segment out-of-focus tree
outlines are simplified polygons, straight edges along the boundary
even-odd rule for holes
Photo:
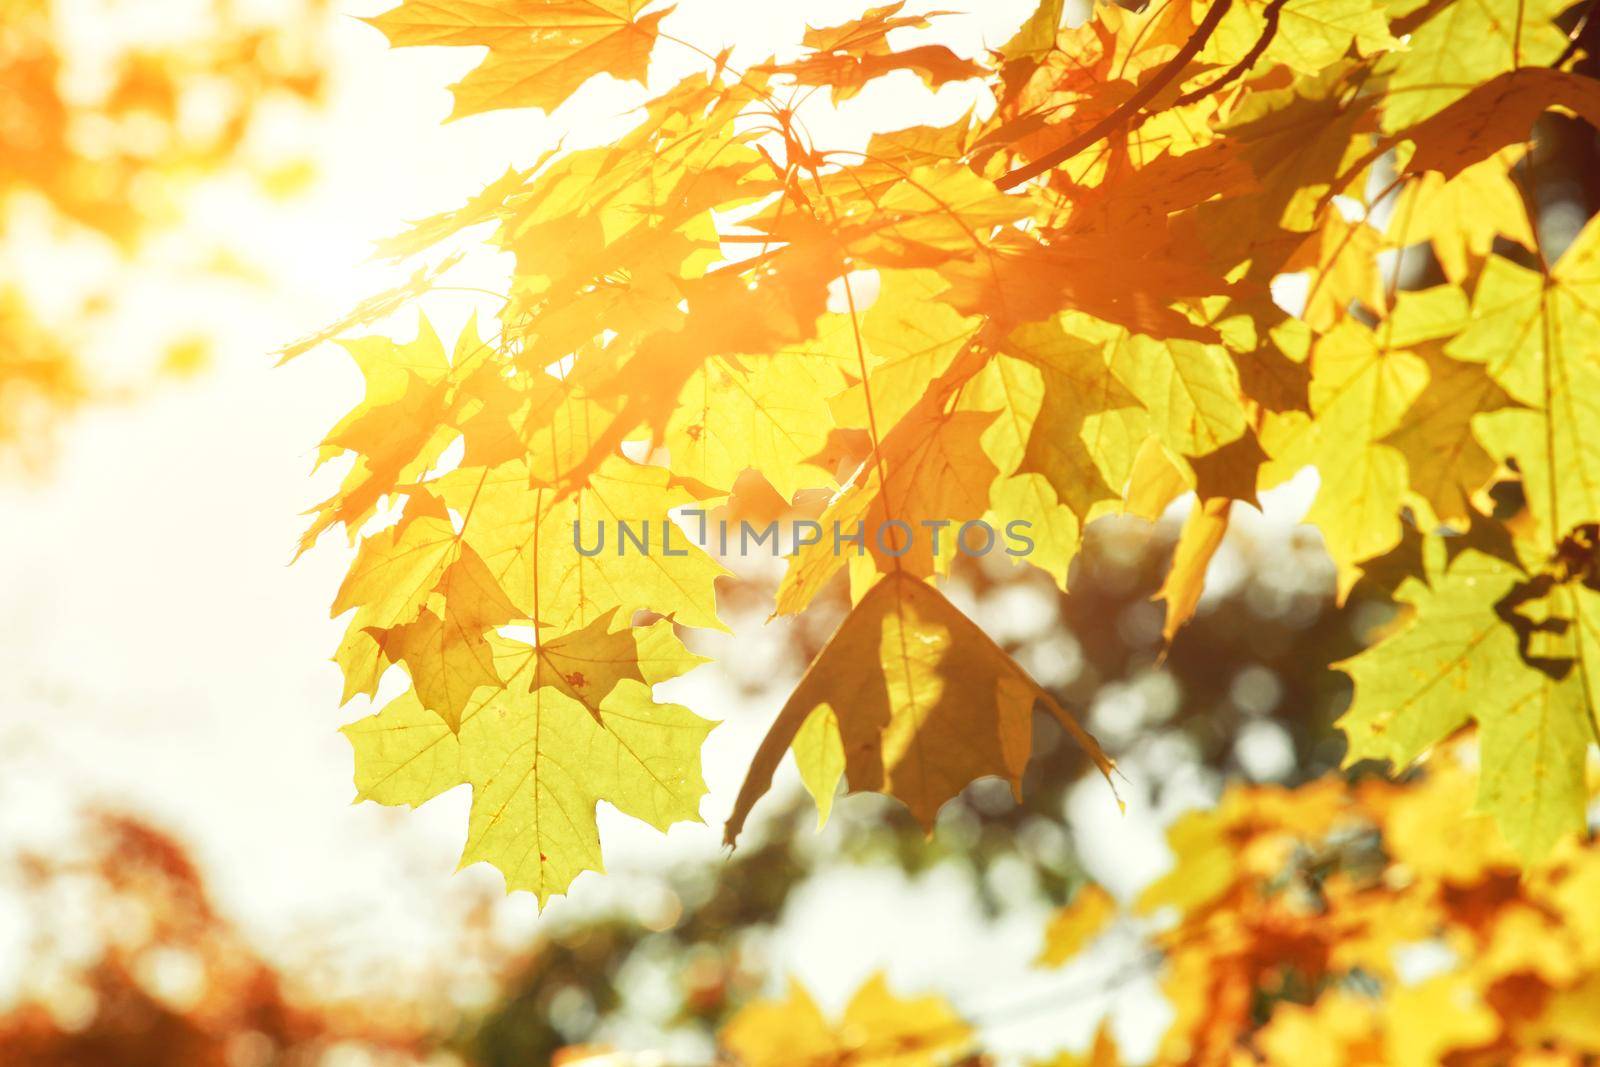
[[[1037,1067],[1115,1067],[1126,1062],[1166,1067],[1405,1067],[1593,1064],[1600,1055],[1600,931],[1591,913],[1600,874],[1600,848],[1570,839],[1545,861],[1529,867],[1483,817],[1451,818],[1477,787],[1472,746],[1454,745],[1404,784],[1373,778],[1354,788],[1332,776],[1293,787],[1235,785],[1214,809],[1195,811],[1173,824],[1167,837],[1176,865],[1125,907],[1091,884],[1043,930],[1039,966],[1056,967],[1073,960],[1115,923],[1142,938],[1174,1012],[1151,1057],[1122,1058],[1104,1026],[1085,1053],[1065,1051]],[[858,989],[841,1015],[829,1016],[796,984],[784,997],[749,1001],[719,1029],[716,1063],[737,1067],[939,1067],[989,1063],[977,1027],[937,997],[897,991],[875,977]],[[620,1067],[649,1061],[588,1046],[570,1049],[564,1062]],[[1043,1001],[1034,1006],[1042,1020],[1069,1004]]]
[[[1425,772],[1403,785],[1372,778],[1354,791],[1335,778],[1294,788],[1232,788],[1214,810],[1193,812],[1173,825],[1168,840],[1177,860],[1173,871],[1147,889],[1122,920],[1148,924],[1176,1015],[1156,1054],[1157,1063],[1388,1065],[1593,1063],[1600,1049],[1600,930],[1591,903],[1600,877],[1600,849],[1570,839],[1550,858],[1527,869],[1482,815],[1452,818],[1476,790],[1475,750],[1456,746],[1438,753]],[[1093,937],[1091,929],[1065,922],[1079,945]]]
[[[85,363],[82,349],[107,326],[124,272],[139,269],[183,220],[186,196],[203,180],[247,168],[272,191],[287,191],[306,175],[305,162],[252,160],[251,141],[262,119],[283,105],[310,106],[322,99],[326,80],[323,27],[328,16],[326,0],[301,0],[275,6],[269,21],[234,0],[205,0],[183,5],[125,5],[44,0],[0,0],[0,249],[6,266],[0,270],[0,454],[37,459],[59,414],[91,398],[115,396],[121,390]],[[119,348],[140,350],[134,364],[150,371],[192,371],[207,358],[205,338],[117,338]],[[185,255],[216,255],[215,248],[193,248]]]
[[[21,960],[6,962],[20,979],[20,996],[0,1014],[0,1063],[18,1067],[309,1067],[338,1046],[367,1050],[393,1065],[420,1063],[434,1045],[427,1028],[407,1006],[376,1001],[327,1003],[309,994],[261,955],[214,905],[193,859],[177,840],[138,818],[102,812],[89,818],[78,837],[53,842],[50,851],[5,858],[17,882],[15,900],[25,911],[28,940]]]

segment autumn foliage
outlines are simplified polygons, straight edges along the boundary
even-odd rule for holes
[[[124,394],[83,352],[112,328],[126,275],[106,274],[105,258],[120,262],[132,276],[161,257],[160,242],[182,223],[187,193],[210,177],[262,166],[252,155],[252,138],[264,113],[312,105],[323,97],[326,73],[316,44],[324,4],[313,0],[280,5],[266,17],[230,0],[209,0],[158,20],[166,34],[129,30],[129,10],[88,17],[52,0],[4,0],[0,5],[0,244],[8,265],[0,281],[0,459],[38,459],[62,413],[90,401],[122,399]],[[153,341],[121,336],[118,347],[142,355],[146,379],[161,371],[187,373],[204,360],[206,337],[180,337],[167,351],[136,352]]]
[[[1049,968],[1069,963],[1112,924],[1123,924],[1147,939],[1174,1017],[1159,1040],[1153,1064],[1372,1067],[1490,1064],[1578,1065],[1600,1055],[1600,932],[1588,911],[1600,878],[1600,851],[1568,840],[1539,868],[1527,872],[1481,817],[1459,817],[1475,785],[1454,749],[1432,764],[1426,777],[1402,786],[1373,780],[1353,791],[1334,778],[1295,788],[1235,787],[1214,810],[1186,814],[1168,832],[1176,865],[1124,909],[1094,884],[1083,886],[1046,929],[1038,963]],[[947,1064],[982,1050],[973,1029],[940,1000],[896,998],[875,980],[858,992],[841,1021],[829,1024],[803,990],[743,1009],[721,1032],[721,1045],[745,1067],[785,1064]],[[1039,1062],[1057,1067],[1116,1067],[1124,1061],[1104,1027],[1089,1049]]]
[[[272,1063],[307,1065],[321,1062],[341,1045],[389,1056],[396,1065],[419,1063],[434,1041],[413,1015],[390,1003],[333,1003],[311,994],[260,954],[217,907],[195,861],[173,836],[141,820],[101,811],[88,814],[74,832],[53,841],[50,853],[5,854],[8,891],[21,890],[7,905],[20,904],[26,913],[28,938],[6,962],[17,985],[0,1016],[0,1062],[17,1067],[247,1067]]]
[[[480,46],[484,58],[454,89],[456,117],[517,106],[557,109],[599,75],[650,86],[633,127],[609,145],[551,151],[380,247],[423,262],[412,285],[357,309],[343,330],[391,312],[450,268],[447,250],[476,238],[514,262],[497,321],[442,340],[425,320],[411,340],[372,335],[342,342],[366,378],[366,398],[326,437],[321,456],[351,460],[341,490],[316,508],[304,545],[340,525],[360,547],[333,607],[351,618],[338,654],[346,698],[372,694],[393,664],[410,680],[404,695],[348,727],[362,797],[413,807],[464,783],[473,794],[463,862],[487,861],[543,902],[603,863],[594,810],[601,800],[660,829],[699,817],[706,719],[652,690],[697,666],[680,633],[719,627],[720,546],[685,533],[675,552],[579,551],[574,531],[662,524],[692,512],[780,515],[866,536],[789,544],[775,614],[792,617],[847,583],[849,608],[759,747],[727,828],[731,844],[788,751],[825,817],[839,785],[898,797],[924,826],[972,780],[994,774],[1021,788],[1037,708],[1064,724],[1104,772],[1111,764],[1071,715],[939,590],[971,548],[952,534],[966,524],[1026,522],[1035,547],[1024,559],[1064,588],[1086,524],[1115,512],[1154,518],[1186,493],[1196,494],[1164,591],[1169,641],[1192,612],[1231,513],[1310,467],[1318,483],[1309,515],[1335,565],[1340,598],[1365,581],[1396,595],[1405,613],[1375,645],[1339,666],[1356,684],[1343,727],[1350,757],[1405,768],[1474,723],[1481,769],[1474,799],[1455,787],[1434,809],[1442,824],[1486,812],[1507,847],[1457,881],[1426,869],[1407,892],[1421,922],[1495,958],[1498,908],[1546,916],[1545,882],[1511,874],[1584,835],[1600,644],[1600,443],[1600,223],[1556,226],[1532,156],[1550,121],[1600,123],[1600,84],[1583,71],[1588,8],[1557,0],[1228,0],[1097,6],[1076,26],[1047,0],[1000,47],[983,50],[893,3],[805,33],[787,53],[740,67],[674,35],[671,8],[625,0],[411,0],[371,20],[396,45]],[[1175,980],[1231,982],[1228,970],[1292,965],[1317,990],[1369,969],[1360,880],[1319,883],[1328,911],[1308,930],[1231,869],[1216,898],[1176,900],[1185,918],[1170,943]],[[968,88],[977,103],[955,122],[925,122],[910,108],[859,151],[816,141],[804,116],[892,76]],[[1452,1048],[1491,1047],[1577,978],[1512,970],[1463,978],[1492,1007]],[[1394,827],[1403,792],[1376,788],[1352,798],[1334,789],[1289,801],[1294,833],[1320,842],[1348,815]],[[1304,1002],[1381,1063],[1429,1060],[1333,990]],[[1231,985],[1178,1042],[1183,1060],[1215,1062],[1254,1009]],[[1180,833],[1223,835],[1249,871],[1261,833],[1236,801]],[[648,80],[664,49],[691,54],[701,69],[671,85]],[[1183,979],[1187,936],[1228,938]],[[1243,908],[1208,926],[1221,898]]]

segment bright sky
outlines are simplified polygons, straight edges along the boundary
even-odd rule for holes
[[[410,220],[452,207],[513,165],[526,165],[567,130],[569,144],[600,140],[621,127],[639,89],[592,84],[556,122],[536,112],[499,113],[441,126],[451,104],[445,87],[478,61],[473,50],[389,49],[378,33],[348,17],[334,28],[338,84],[331,113],[310,129],[285,125],[283,147],[318,160],[323,174],[307,199],[268,203],[246,183],[209,190],[192,204],[191,227],[228,236],[246,259],[274,280],[276,294],[178,286],[156,275],[143,282],[121,328],[134,336],[208,323],[225,339],[213,370],[132,406],[88,412],[65,432],[56,466],[38,485],[0,484],[0,836],[47,847],[76,803],[97,799],[147,814],[193,843],[224,907],[269,947],[310,929],[356,965],[378,963],[390,989],[452,949],[448,916],[501,882],[487,867],[454,874],[469,801],[463,788],[413,813],[352,804],[351,755],[336,727],[367,713],[363,701],[339,709],[340,678],[329,658],[344,627],[326,615],[349,555],[336,535],[290,567],[303,511],[332,490],[334,470],[309,477],[316,442],[359,395],[357,374],[332,347],[275,370],[270,350],[335,318],[353,303],[410,272],[365,262],[371,242]],[[898,874],[836,868],[799,892],[774,953],[775,980],[792,971],[834,1006],[867,974],[884,967],[901,991],[938,990],[993,1023],[999,1047],[1045,1049],[1045,1035],[996,1008],[1038,948],[1044,916],[1023,906],[989,927],[957,879],[936,871],[910,885]],[[670,697],[726,723],[707,744],[707,826],[681,826],[665,837],[606,811],[601,814],[610,876],[585,875],[550,912],[633,900],[642,880],[627,875],[677,857],[716,855],[720,820],[781,694],[753,703],[708,669],[672,685]],[[855,3],[684,2],[662,27],[708,48],[738,40],[737,62],[760,59],[768,41],[795,40],[803,19],[823,25]],[[1103,785],[1086,782],[1069,811],[1113,891],[1130,892],[1164,864],[1158,821],[1131,788],[1132,814],[1121,819]],[[860,138],[870,125],[903,125],[909,93],[922,109],[927,93],[908,75],[877,82],[838,117],[818,116],[834,146]],[[1049,1028],[1085,1039],[1103,1001],[1092,993],[1127,945],[1041,982],[1037,990],[1076,990]],[[1156,996],[1149,982],[1122,993],[1119,1031],[1134,1054],[1149,1047]],[[1014,0],[961,19],[973,42],[1002,43],[1030,5]],[[734,639],[741,659],[780,656],[781,635],[743,629]],[[448,338],[473,305],[456,293],[428,306]],[[536,925],[532,898],[516,897],[501,909],[510,928]],[[653,72],[665,84],[701,62],[683,48]],[[455,283],[496,285],[498,263],[466,266]],[[958,85],[940,94],[939,112],[953,119],[973,98]],[[0,909],[0,960],[24,932]],[[386,3],[346,0],[348,15],[374,14]],[[43,256],[35,280],[48,287],[52,262]],[[115,363],[113,346],[93,357]]]

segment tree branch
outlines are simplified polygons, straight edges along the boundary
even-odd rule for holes
[[[1002,176],[995,184],[1002,190],[1008,190],[1049,170],[1082,152],[1134,118],[1144,121],[1137,113],[1168,85],[1206,44],[1232,5],[1232,0],[1216,0],[1202,21],[1174,57],[1165,64],[1156,74],[1110,114],[1081,135],[1029,163]]]
[[[1581,44],[1582,39],[1589,27],[1597,8],[1600,4],[1597,0],[1591,0],[1584,12],[1570,33],[1568,42],[1562,53],[1550,65],[1552,69],[1559,69],[1575,56]]]
[[[1282,10],[1288,0],[1270,0],[1263,12],[1264,24],[1261,34],[1248,52],[1233,66],[1220,77],[1208,84],[1183,95],[1176,100],[1173,106],[1183,106],[1199,101],[1241,77],[1253,66],[1271,44],[1278,30]]]

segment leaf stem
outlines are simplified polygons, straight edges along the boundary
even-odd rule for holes
[[[850,274],[848,269],[841,279],[846,298],[861,377],[861,383],[865,404],[874,464],[883,501],[885,520],[894,520],[884,468],[881,438],[877,422],[857,310]],[[895,569],[900,570],[899,555],[892,556]]]

